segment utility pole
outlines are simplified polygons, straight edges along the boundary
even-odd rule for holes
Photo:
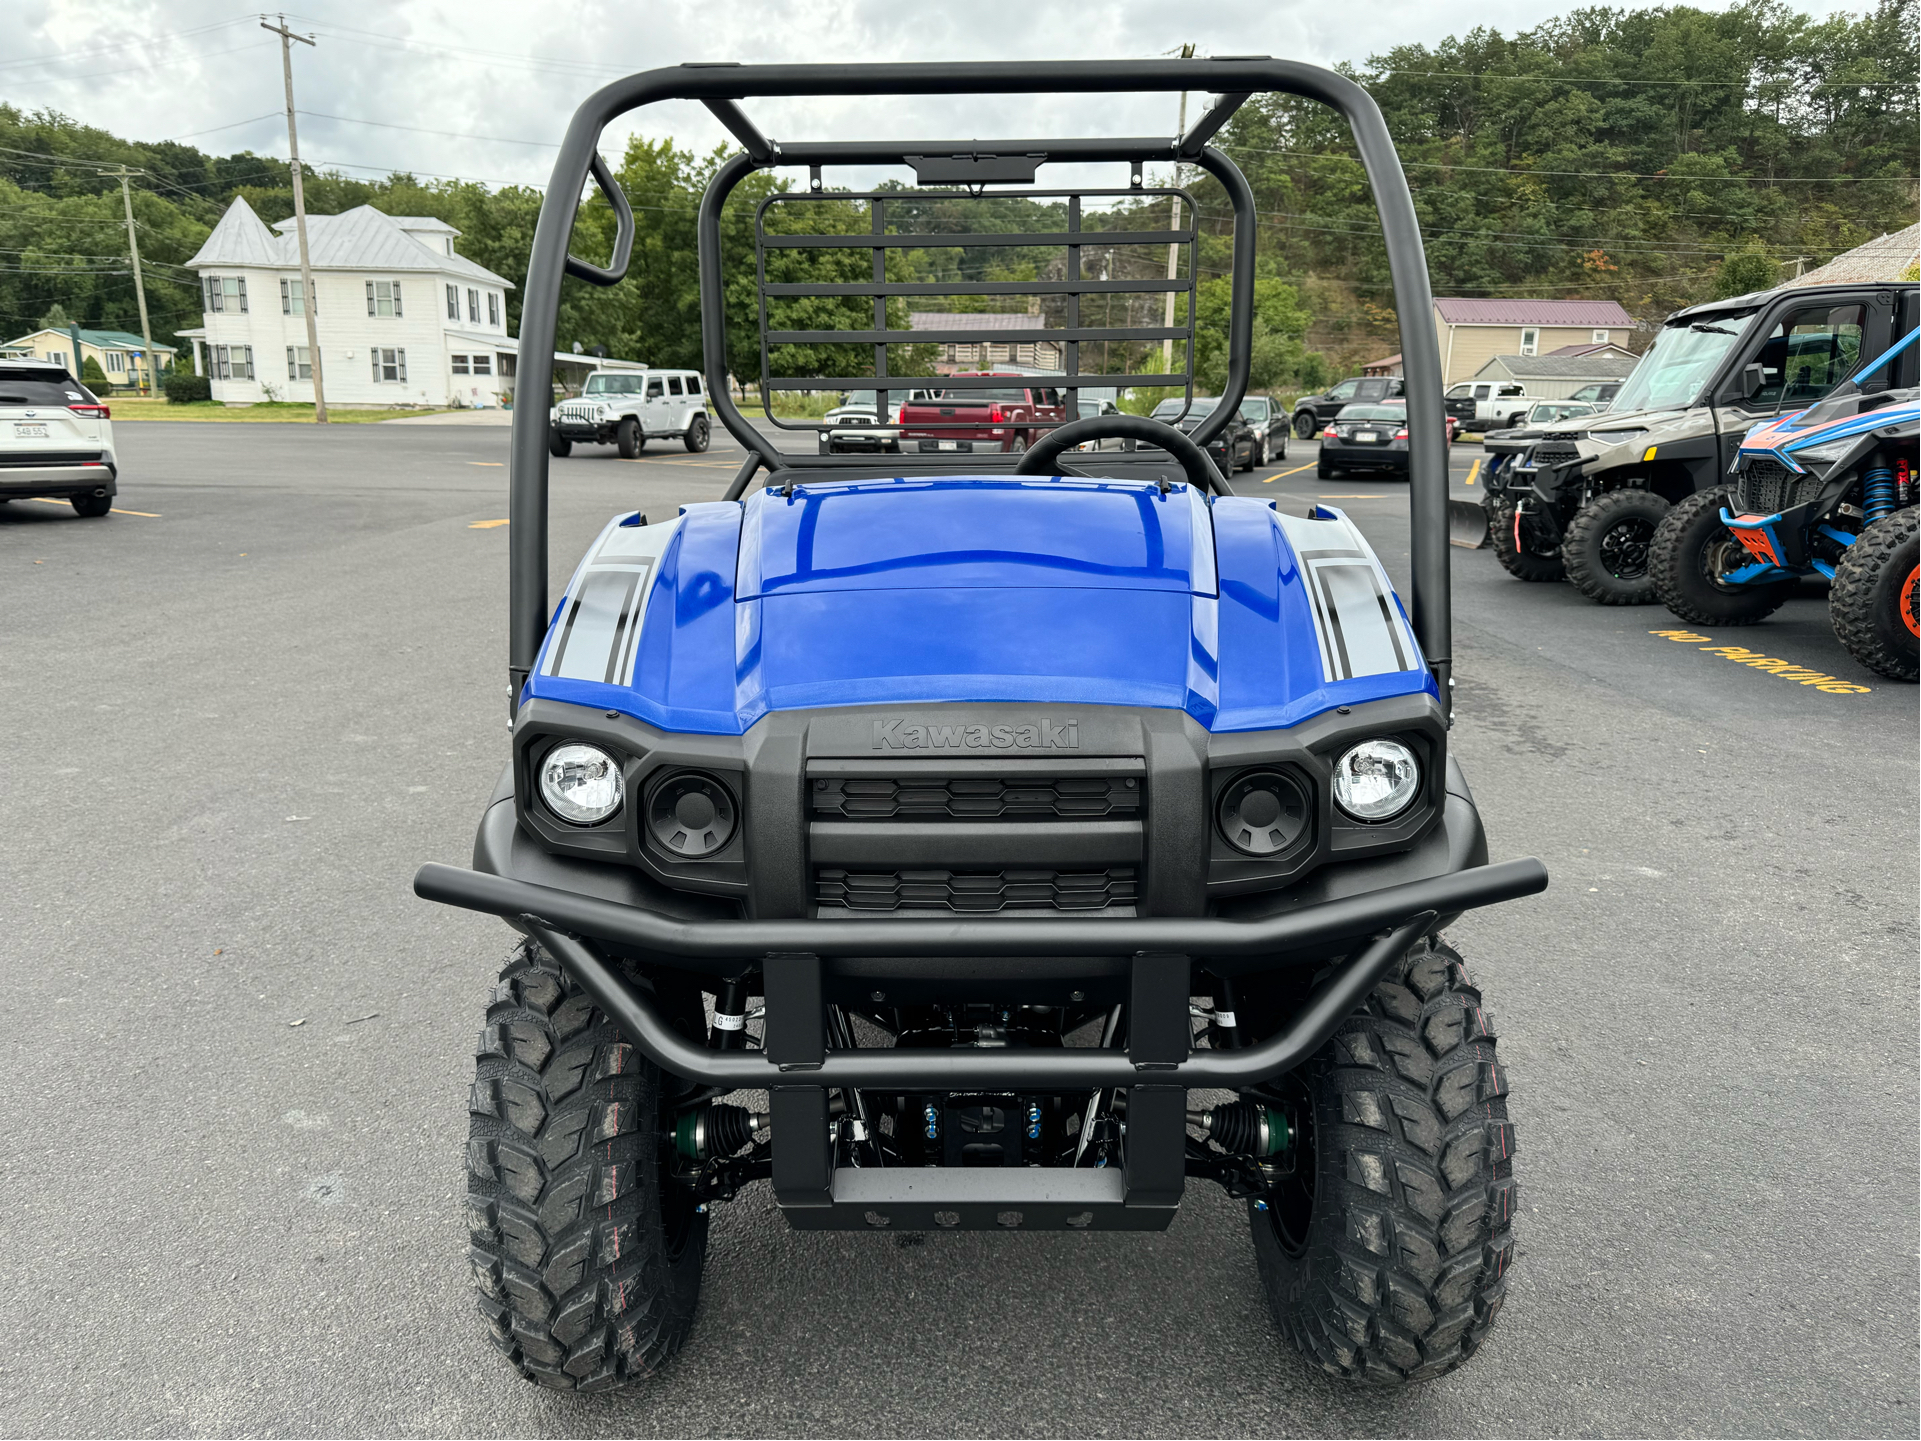
[[[133,214],[128,183],[130,175],[146,173],[142,171],[131,171],[123,164],[117,170],[123,193],[127,233],[142,335],[145,351],[144,359],[152,395],[158,396],[158,369],[151,336]]]
[[[317,336],[315,293],[311,269],[301,164],[298,151],[290,44],[295,40],[313,47],[316,42],[312,37],[295,34],[286,26],[286,16],[281,13],[277,27],[262,17],[261,27],[281,36],[291,173],[300,263],[302,295],[310,359],[316,423],[328,423],[328,417],[324,395],[322,358]]]
[[[1177,277],[1179,250],[1179,242],[1169,242],[1167,279],[1171,281]],[[1171,329],[1174,325],[1176,296],[1171,288],[1165,295],[1164,327]],[[1163,374],[1172,373],[1172,338],[1163,339]],[[1188,92],[1181,93],[1177,139],[1184,137]],[[1180,229],[1181,199],[1176,195],[1172,200],[1170,230]],[[1196,48],[1192,42],[1182,45],[1180,59],[1192,59]],[[1175,167],[1175,187],[1180,186],[1182,170],[1177,160]]]

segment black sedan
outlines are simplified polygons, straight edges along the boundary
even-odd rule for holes
[[[1239,413],[1206,448],[1224,476],[1238,470],[1252,471],[1257,463],[1258,445],[1256,432]],[[1184,432],[1191,432],[1219,405],[1219,397],[1195,397],[1191,404],[1179,398],[1164,400],[1157,405],[1151,418],[1174,426]]]
[[[1317,477],[1328,480],[1343,471],[1388,471],[1406,477],[1408,465],[1408,430],[1405,404],[1357,404],[1345,406],[1321,432]]]

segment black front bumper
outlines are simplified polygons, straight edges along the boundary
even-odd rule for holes
[[[1405,448],[1397,449],[1387,445],[1375,446],[1347,444],[1339,442],[1322,441],[1319,457],[1328,464],[1345,469],[1376,469],[1406,474],[1408,468],[1408,453]]]

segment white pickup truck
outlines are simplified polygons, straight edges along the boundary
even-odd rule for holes
[[[1524,420],[1533,401],[1523,384],[1515,382],[1475,380],[1457,383],[1446,391],[1444,404],[1445,411],[1457,420],[1462,430],[1480,430],[1518,427]]]
[[[711,439],[711,419],[706,408],[702,378],[698,370],[597,370],[588,376],[578,397],[563,401],[550,411],[550,453],[566,458],[575,443],[615,444],[622,459],[638,458],[649,438],[680,439],[689,452],[705,452]]]

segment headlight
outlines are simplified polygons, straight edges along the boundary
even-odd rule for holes
[[[1850,452],[1858,441],[1858,437],[1850,437],[1786,453],[1797,463],[1811,462],[1821,465],[1828,465],[1840,460]]]
[[[1628,443],[1639,439],[1648,432],[1643,428],[1629,428],[1620,430],[1600,431],[1589,431],[1588,438],[1599,445],[1614,446]]]
[[[724,848],[735,832],[738,811],[730,791],[716,779],[698,772],[684,772],[672,776],[655,788],[647,808],[647,824],[655,840],[671,854],[691,859],[710,857]]]
[[[1333,774],[1333,796],[1340,809],[1356,819],[1370,822],[1387,820],[1401,813],[1412,803],[1419,789],[1419,766],[1410,749],[1396,741],[1376,738],[1353,746],[1338,759]]]
[[[560,818],[576,825],[593,825],[608,819],[621,807],[624,786],[618,763],[599,747],[571,741],[554,747],[541,762],[539,780],[541,796],[549,808]]]

